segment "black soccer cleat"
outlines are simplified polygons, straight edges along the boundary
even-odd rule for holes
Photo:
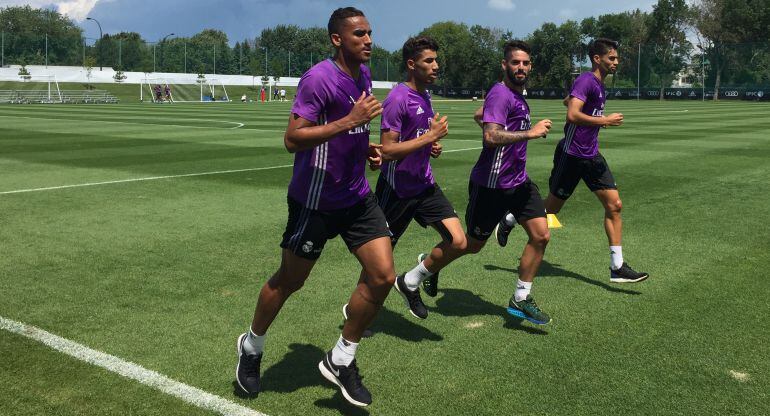
[[[625,261],[619,269],[615,270],[610,269],[610,283],[634,283],[643,281],[649,277],[648,273],[642,272],[637,272],[632,269]]]
[[[241,390],[250,395],[257,396],[260,390],[260,367],[263,354],[246,354],[243,350],[243,343],[248,334],[246,333],[239,335],[237,342],[238,363],[236,367],[236,380]]]
[[[437,296],[438,290],[438,284],[439,272],[436,272],[427,278],[422,282],[423,290],[428,296],[433,297]],[[422,252],[418,257],[417,264],[421,264],[428,255]]]
[[[324,357],[318,365],[319,370],[326,379],[340,387],[342,394],[347,401],[356,406],[363,407],[367,406],[372,403],[371,393],[368,390],[362,383],[362,377],[359,372],[355,358],[348,367],[334,365],[331,360],[333,352],[329,351]]]
[[[396,290],[402,295],[411,314],[416,317],[422,319],[426,319],[428,315],[428,312],[421,298],[419,287],[413,291],[409,290],[404,281],[404,274],[397,276],[395,286]]]
[[[497,225],[495,229],[495,233],[496,239],[498,243],[501,247],[505,247],[507,244],[509,235],[514,227],[516,222],[512,225],[508,225],[506,221],[504,216]]]

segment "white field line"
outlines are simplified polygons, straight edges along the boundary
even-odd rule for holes
[[[463,151],[476,150],[483,149],[483,147],[474,147],[470,148],[467,148],[450,150],[446,150],[441,153],[448,153],[459,152]]]
[[[49,187],[33,188],[5,191],[0,191],[0,195],[26,193],[55,190],[63,189],[115,184],[156,180],[177,178],[203,176],[234,173],[277,169],[293,167],[293,165],[283,165],[266,167],[229,170],[195,173],[138,178],[76,184]],[[442,153],[449,153],[482,149],[483,147],[468,148],[449,150],[442,151]]]
[[[102,368],[145,385],[182,400],[194,406],[224,415],[243,416],[267,416],[262,413],[170,378],[161,374],[120,358],[107,354],[50,333],[36,327],[12,320],[0,316],[0,328],[7,331],[35,340],[53,349],[82,361]]]
[[[147,181],[175,178],[203,176],[233,173],[268,170],[292,167],[294,165],[281,165],[277,166],[228,170],[196,173],[160,176],[127,179],[77,184],[57,186],[37,188],[24,189],[0,192],[0,195],[24,193],[63,189],[113,184],[134,182]]]
[[[177,127],[207,129],[237,129],[243,127],[244,123],[230,121],[199,119],[187,119],[185,120],[202,121],[221,123],[235,124],[235,127],[218,127],[182,125],[172,124],[150,123],[141,123],[120,121],[100,120],[92,120],[69,118],[52,118],[28,116],[0,115],[0,117],[11,118],[31,119],[48,120],[52,120],[66,122],[104,123],[137,125],[148,126]],[[174,118],[174,120],[181,120],[178,118]],[[273,130],[265,130],[269,132]]]

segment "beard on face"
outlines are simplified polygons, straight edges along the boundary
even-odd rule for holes
[[[518,86],[522,86],[525,85],[528,80],[528,75],[522,71],[514,71],[509,68],[506,68],[506,72],[508,77],[513,84]],[[516,76],[516,75],[520,73],[525,75],[524,79],[519,80]]]

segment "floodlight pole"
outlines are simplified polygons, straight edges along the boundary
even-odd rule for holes
[[[96,22],[98,26],[100,33],[99,42],[101,42],[103,37],[103,34],[101,26],[99,22],[99,21],[94,18],[88,16],[86,20],[90,20]],[[100,72],[103,69],[100,63]]]
[[[702,54],[702,101],[706,102],[705,101],[705,50],[702,45],[703,44],[698,44],[697,47],[701,50]]]
[[[169,35],[164,36],[160,42],[161,46],[161,64],[162,66],[163,56],[163,46],[167,38],[176,34],[173,33],[167,34]]]
[[[637,100],[641,99],[640,98],[640,72],[641,52],[641,43],[638,44],[638,48],[637,65],[638,63],[637,72]]]

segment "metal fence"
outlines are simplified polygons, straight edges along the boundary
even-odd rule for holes
[[[175,38],[167,36],[158,42],[148,42],[138,37],[103,36],[100,40],[75,36],[23,35],[0,32],[0,65],[58,65],[93,67],[109,67],[125,71],[232,74],[287,77],[299,77],[312,65],[330,56],[333,51],[291,51],[255,46],[231,46],[224,42],[205,42],[192,38]],[[714,45],[690,45],[680,56],[670,56],[661,46],[644,44],[622,46],[619,52],[621,61],[617,75],[607,78],[607,86],[615,90],[636,89],[639,96],[644,89],[656,90],[665,95],[664,88],[681,88],[700,90],[701,96],[705,96],[707,90],[726,89],[760,89],[770,87],[770,44],[764,43]],[[373,56],[369,64],[375,80],[396,81],[403,79],[400,64],[394,55]],[[539,89],[567,88],[576,74],[587,69],[588,62],[573,62],[573,70],[567,73],[542,78],[555,85],[538,83],[535,76],[529,87]],[[485,89],[489,86],[463,86],[465,90]],[[496,61],[489,65],[499,65]]]
[[[321,52],[291,51],[261,47],[233,47],[225,43],[203,43],[192,40],[175,38],[154,42],[147,42],[138,38],[123,38],[106,36],[100,39],[73,37],[64,38],[45,35],[23,35],[0,32],[0,65],[39,65],[101,67],[108,67],[125,71],[184,73],[211,73],[216,74],[267,75],[282,77],[299,77],[314,64],[331,56],[332,50]],[[390,56],[374,56],[369,64],[375,80],[398,80],[401,76]]]

